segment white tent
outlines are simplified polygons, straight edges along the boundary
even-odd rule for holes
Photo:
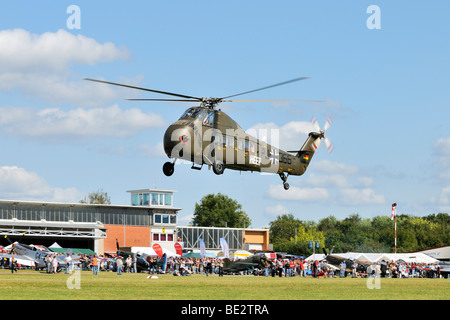
[[[131,251],[137,253],[144,253],[151,256],[158,256],[152,247],[130,247]],[[166,253],[167,257],[180,257],[180,255],[178,255],[175,253],[171,251],[166,249],[167,248],[162,247],[163,253]]]
[[[413,253],[399,253],[395,254],[391,253],[360,253],[348,252],[346,253],[333,253],[332,256],[338,256],[342,258],[352,260],[356,260],[361,263],[378,263],[383,260],[387,262],[398,261],[400,260],[409,263],[415,262],[416,263],[435,263],[439,261],[424,254],[419,252]],[[316,254],[310,256],[306,258],[307,261],[312,260],[316,260],[320,261],[325,259],[325,254]]]

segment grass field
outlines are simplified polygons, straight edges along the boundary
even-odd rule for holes
[[[75,280],[75,275],[58,274],[54,275],[32,271],[20,271],[12,275],[8,270],[0,270],[0,294],[3,300],[158,300],[342,300],[450,300],[450,279],[380,279],[380,289],[368,289],[367,279],[337,278],[304,278],[296,277],[290,278],[243,276],[228,276],[220,277],[216,276],[194,275],[187,277],[175,277],[171,275],[158,275],[158,279],[147,279],[147,274],[124,274],[120,276],[110,272],[100,272],[96,277],[90,272],[82,272],[77,275],[78,282],[72,281],[68,284],[72,286],[78,284],[79,288],[68,289],[67,279]]]

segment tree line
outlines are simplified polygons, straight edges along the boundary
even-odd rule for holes
[[[372,218],[362,218],[357,214],[353,214],[343,220],[339,220],[332,216],[322,219],[318,222],[310,221],[304,221],[297,219],[291,214],[279,215],[275,221],[270,222],[270,241],[274,247],[274,251],[279,251],[308,256],[314,252],[308,243],[312,240],[317,240],[319,248],[314,250],[321,253],[324,246],[328,252],[334,245],[334,252],[358,252],[381,253],[394,253],[394,223],[389,216],[379,216]],[[397,215],[397,253],[413,252],[435,247],[450,245],[450,215],[446,213],[439,213],[421,217],[406,215]]]
[[[389,215],[377,216],[373,218],[362,218],[357,214],[353,214],[344,219],[340,220],[332,216],[327,217],[316,222],[312,221],[303,221],[296,218],[291,214],[282,214],[270,223],[269,237],[275,251],[308,256],[315,252],[321,252],[324,246],[329,252],[333,246],[335,252],[394,253],[394,223]],[[397,216],[397,252],[402,253],[418,251],[430,248],[450,245],[450,216],[446,212],[420,217],[402,214]],[[220,193],[216,194],[208,194],[201,199],[200,203],[196,203],[192,222],[193,226],[244,228],[251,224],[251,220],[238,202]],[[311,248],[309,244],[313,240],[318,243],[318,248]]]

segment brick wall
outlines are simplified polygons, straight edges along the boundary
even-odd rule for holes
[[[107,237],[104,241],[104,252],[114,252],[117,250],[116,245],[116,238],[118,241],[120,247],[150,247],[150,227],[146,226],[132,226],[110,225],[103,225],[107,230]]]

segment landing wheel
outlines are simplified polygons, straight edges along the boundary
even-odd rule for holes
[[[223,162],[219,161],[215,162],[214,161],[213,168],[213,172],[218,175],[219,175],[223,174],[225,167],[224,169],[224,165]]]
[[[166,176],[171,176],[174,172],[174,164],[170,162],[166,162],[163,166],[163,171]]]
[[[280,172],[279,175],[283,182],[283,186],[285,190],[288,190],[290,186],[289,185],[287,182],[287,177],[288,179],[289,173],[287,176],[282,172]]]

